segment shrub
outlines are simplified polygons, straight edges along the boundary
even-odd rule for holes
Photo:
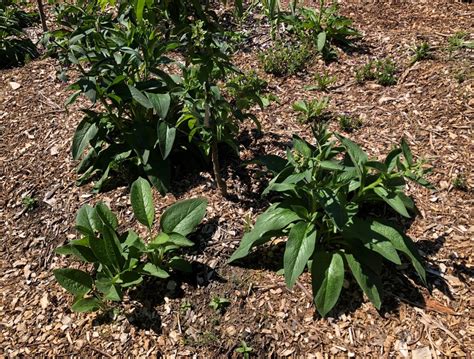
[[[400,266],[401,259],[398,253],[403,253],[410,261],[424,283],[426,279],[422,260],[412,242],[390,219],[393,215],[376,208],[385,205],[407,219],[417,210],[413,201],[404,192],[406,178],[426,186],[430,185],[421,177],[424,172],[420,164],[415,162],[407,144],[403,139],[400,147],[391,151],[384,161],[370,160],[365,152],[355,143],[340,135],[335,135],[339,143],[333,141],[331,133],[321,126],[314,133],[317,144],[313,145],[294,135],[292,149],[287,151],[287,159],[276,156],[266,156],[260,160],[274,176],[263,195],[273,192],[271,206],[259,216],[252,230],[244,235],[239,247],[230,258],[229,263],[246,257],[253,248],[268,242],[275,237],[288,237],[283,258],[285,280],[290,289],[307,266],[312,275],[313,295],[317,310],[323,317],[332,309],[338,300],[343,284],[346,269],[350,271],[361,288],[375,306],[380,309],[382,289],[380,275],[384,260]]]
[[[338,120],[339,128],[343,131],[347,132],[351,132],[363,126],[362,120],[358,117],[355,118],[348,115],[340,115],[339,117],[338,115]]]
[[[427,42],[422,42],[421,44],[414,46],[411,50],[413,54],[410,64],[411,65],[419,61],[420,61],[433,58],[432,50],[430,46]]]
[[[316,85],[308,86],[304,88],[307,90],[317,90],[327,92],[330,86],[336,82],[336,77],[334,76],[330,76],[328,72],[324,72],[321,76],[320,74],[315,74],[313,78],[316,83]]]
[[[122,301],[123,291],[137,286],[143,282],[145,277],[164,279],[169,276],[170,271],[191,271],[191,265],[175,253],[181,248],[195,245],[187,237],[203,219],[206,211],[207,201],[199,198],[180,201],[167,208],[160,218],[160,232],[155,236],[151,235],[155,214],[151,188],[146,180],[140,178],[132,184],[130,197],[135,218],[148,229],[148,242],[142,239],[132,229],[122,233],[118,232],[118,219],[105,204],[99,203],[94,207],[85,204],[78,212],[76,219],[76,229],[83,236],[55,250],[58,254],[71,255],[83,262],[93,264],[94,270],[90,273],[78,269],[68,268],[54,270],[55,279],[69,292],[74,295],[72,310],[82,312],[108,309],[108,301]]]
[[[329,97],[322,97],[324,98],[309,100],[310,101],[304,100],[296,101],[293,105],[293,109],[300,113],[299,120],[304,123],[313,122],[317,120],[323,120],[327,114],[327,109],[329,101]]]
[[[395,76],[396,68],[395,63],[390,59],[386,58],[386,59],[375,60],[371,60],[366,64],[360,68],[356,70],[355,76],[358,83],[362,83],[366,81],[376,80],[380,85],[387,86],[394,85],[397,81]]]
[[[37,15],[26,13],[20,9],[13,2],[8,1],[0,3],[0,68],[7,68],[24,65],[28,61],[37,57],[39,54],[36,47],[23,31],[23,28],[30,26],[37,21]]]
[[[292,75],[302,70],[306,67],[306,63],[312,56],[310,47],[306,44],[287,45],[280,42],[277,42],[276,44],[259,54],[259,59],[265,72],[280,76]]]

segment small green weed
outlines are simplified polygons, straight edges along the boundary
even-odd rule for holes
[[[227,299],[223,297],[214,296],[209,305],[211,308],[218,312],[222,312],[229,306],[231,302]]]
[[[328,72],[325,71],[322,75],[320,74],[315,74],[313,78],[316,83],[315,85],[305,87],[306,90],[317,90],[327,92],[330,86],[336,82],[337,80],[335,76],[330,76]]]
[[[463,191],[467,191],[468,187],[466,179],[464,174],[462,173],[460,173],[453,179],[452,184],[454,188]]]
[[[34,197],[28,196],[26,196],[22,198],[22,203],[26,210],[27,211],[31,211],[37,207],[38,205],[38,200]]]
[[[410,66],[420,61],[433,58],[433,54],[432,49],[429,44],[429,43],[425,42],[422,42],[422,43],[415,46],[411,49],[413,55],[410,62]]]
[[[307,61],[312,55],[310,46],[305,44],[289,45],[285,45],[281,43],[276,43],[274,46],[259,54],[259,59],[265,72],[280,76],[292,75],[304,69]]]
[[[387,86],[394,85],[397,81],[395,76],[396,68],[395,64],[389,57],[384,59],[374,60],[370,60],[367,64],[356,70],[355,76],[358,83],[362,83],[366,81],[376,80],[380,85]]]
[[[250,358],[250,354],[253,350],[253,348],[248,346],[245,341],[241,341],[241,345],[235,350],[237,353],[243,354],[244,359],[246,359]]]
[[[318,120],[323,120],[327,113],[327,109],[329,102],[329,97],[324,97],[320,99],[304,100],[296,101],[292,106],[295,111],[300,113],[298,118],[302,123],[306,123]]]
[[[343,115],[338,116],[338,121],[340,129],[345,132],[352,132],[357,129],[361,127],[362,127],[363,123],[359,116],[355,118],[348,115],[343,114]]]
[[[451,53],[458,50],[462,48],[474,48],[474,41],[467,41],[469,37],[468,33],[464,31],[458,31],[450,37],[448,39],[448,51]]]

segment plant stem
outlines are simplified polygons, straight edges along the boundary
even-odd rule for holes
[[[37,0],[38,11],[40,16],[40,18],[42,25],[43,32],[47,32],[48,30],[47,24],[46,22],[46,18],[43,5],[42,0]]]
[[[226,197],[228,193],[227,188],[225,181],[221,177],[219,161],[218,152],[218,148],[217,139],[213,137],[211,144],[211,158],[215,180],[220,191],[222,196]],[[207,98],[208,89],[208,85],[206,83],[206,90],[205,111],[204,126],[212,130],[210,120],[210,107],[209,102]]]

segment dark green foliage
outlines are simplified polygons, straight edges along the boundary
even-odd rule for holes
[[[336,134],[336,142],[323,126],[314,132],[317,144],[313,145],[294,135],[293,148],[287,151],[286,165],[274,166],[285,161],[267,157],[261,159],[261,163],[269,163],[268,169],[275,176],[263,194],[272,193],[270,207],[258,217],[253,229],[244,235],[239,247],[230,258],[230,262],[246,257],[253,247],[266,243],[275,237],[287,237],[284,259],[284,272],[287,285],[291,288],[306,267],[312,272],[314,300],[318,311],[324,316],[333,308],[339,298],[346,270],[350,271],[361,288],[378,309],[381,305],[382,287],[380,281],[380,274],[384,260],[401,265],[400,252],[408,258],[424,283],[426,283],[425,272],[421,259],[411,240],[390,220],[395,213],[408,218],[416,212],[415,204],[404,192],[407,178],[428,187],[429,183],[422,178],[424,171],[419,163],[415,163],[407,144],[403,139],[399,148],[393,149],[383,161],[371,160],[359,146],[345,137]],[[384,216],[380,208],[385,206],[394,212]]]
[[[0,68],[6,68],[23,65],[28,61],[35,58],[39,55],[38,51],[36,47],[23,31],[24,28],[30,26],[38,20],[37,14],[29,14],[23,11],[16,5],[12,2],[6,1],[0,4]]]
[[[76,228],[82,237],[56,249],[56,253],[64,255],[71,255],[82,262],[94,264],[94,271],[90,273],[81,270],[67,268],[54,270],[54,275],[61,286],[74,295],[73,310],[80,312],[108,309],[108,301],[121,301],[124,291],[139,285],[148,277],[163,279],[169,277],[171,271],[191,272],[191,265],[181,257],[176,255],[180,248],[195,245],[187,237],[202,220],[206,212],[207,201],[203,199],[191,199],[178,202],[166,209],[160,220],[160,233],[155,236],[151,235],[155,215],[151,189],[147,181],[139,177],[131,186],[131,202],[136,219],[148,228],[149,235],[146,241],[141,238],[132,230],[118,232],[118,219],[105,204],[100,203],[93,207],[85,205],[78,211],[76,219]]]
[[[341,115],[339,116],[338,117],[338,123],[341,130],[345,132],[352,132],[355,130],[363,126],[362,120],[358,117],[352,117],[348,115]]]
[[[428,42],[422,42],[422,43],[413,47],[411,51],[412,51],[413,55],[409,65],[411,65],[415,64],[417,62],[424,60],[433,58],[433,55],[432,50]]]
[[[261,103],[260,96],[247,87],[247,92],[232,93],[231,99],[222,95],[219,83],[236,71],[229,59],[229,47],[222,40],[225,32],[218,22],[218,17],[208,5],[188,1],[166,2],[137,2],[132,5],[121,1],[112,12],[103,12],[100,5],[109,1],[81,1],[77,6],[61,5],[58,9],[58,20],[63,27],[49,35],[50,52],[56,54],[64,65],[73,64],[81,73],[79,80],[70,87],[75,91],[68,102],[73,101],[82,93],[94,103],[100,104],[100,110],[84,109],[85,117],[76,130],[72,148],[74,159],[83,159],[78,167],[79,185],[95,178],[95,189],[99,190],[118,173],[127,172],[144,176],[163,193],[169,190],[172,168],[179,164],[173,161],[184,152],[187,159],[191,156],[201,162],[212,160],[217,182],[221,185],[216,146],[223,142],[238,152],[237,136],[240,122],[248,118],[257,120],[245,111],[254,103]],[[185,61],[173,59],[179,52]]]
[[[336,77],[334,76],[330,76],[328,72],[324,72],[321,76],[321,74],[315,74],[313,78],[316,83],[315,85],[307,86],[304,88],[307,90],[317,90],[327,92],[332,84],[336,82]]]
[[[292,106],[294,110],[300,113],[299,118],[300,122],[306,123],[324,120],[327,115],[327,109],[329,102],[329,98],[327,97],[320,98],[322,99],[304,100],[296,101]]]

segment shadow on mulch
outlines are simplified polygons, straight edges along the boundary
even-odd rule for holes
[[[214,269],[200,262],[192,262],[192,273],[175,273],[167,281],[151,280],[146,282],[138,288],[128,293],[131,300],[139,303],[130,314],[126,314],[129,323],[139,329],[152,330],[157,334],[161,334],[161,317],[155,308],[163,304],[165,297],[173,299],[183,298],[185,294],[181,287],[184,282],[194,288],[208,286],[211,282],[226,283],[226,280],[221,277]]]

